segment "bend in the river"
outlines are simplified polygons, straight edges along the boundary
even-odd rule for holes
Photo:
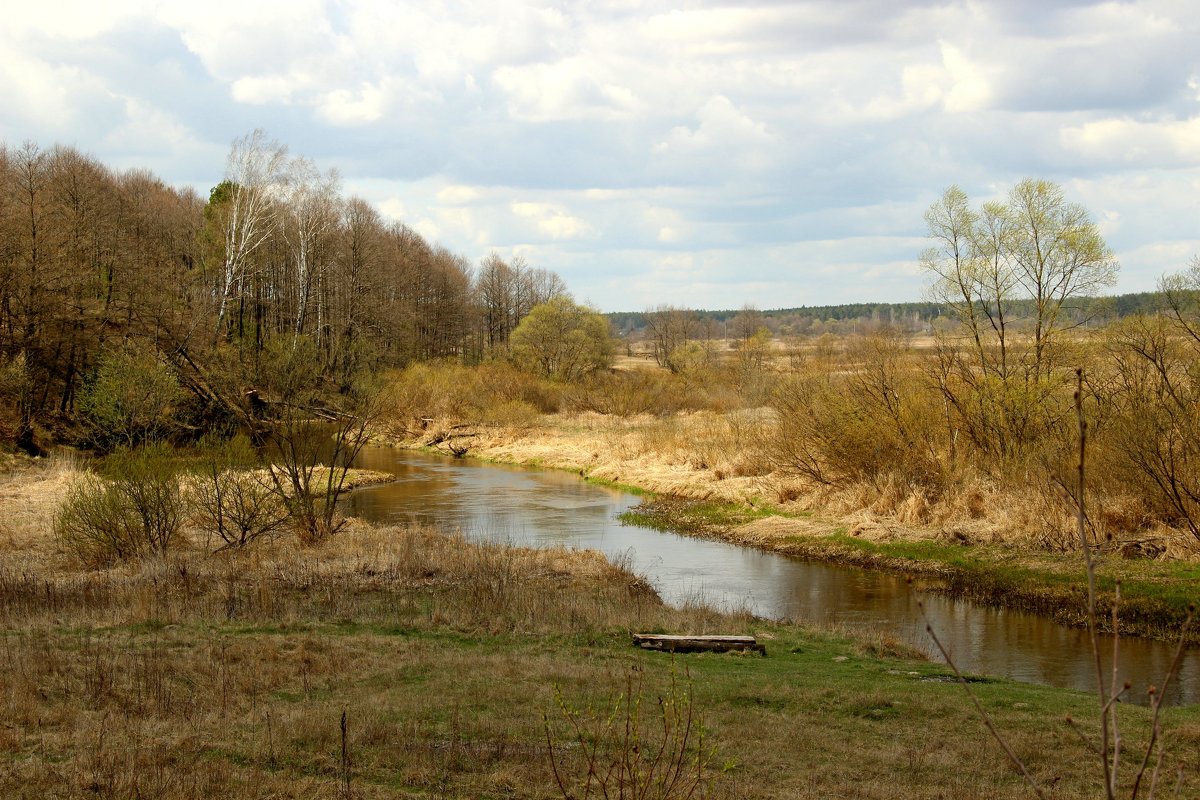
[[[350,500],[352,513],[375,521],[427,523],[474,538],[497,539],[521,546],[563,546],[598,549],[610,557],[623,557],[633,570],[648,579],[668,603],[700,599],[718,607],[746,610],[767,618],[832,623],[888,632],[929,652],[932,647],[913,594],[903,579],[890,574],[802,561],[733,544],[692,538],[619,523],[616,516],[639,502],[636,496],[586,483],[572,474],[484,464],[392,448],[370,447],[363,451],[356,465],[395,474],[396,482],[354,492]],[[1061,625],[1034,614],[980,606],[948,597],[926,596],[925,608],[936,631],[962,670],[1085,690],[1093,689],[1095,678],[1087,632]],[[1133,683],[1132,699],[1144,698],[1147,685],[1160,683],[1174,655],[1173,644],[1123,636],[1120,647],[1120,675]],[[1168,700],[1175,703],[1200,703],[1200,647],[1188,650]]]

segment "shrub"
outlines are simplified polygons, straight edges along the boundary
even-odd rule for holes
[[[480,421],[486,424],[500,427],[515,428],[526,428],[534,426],[539,418],[539,411],[529,404],[519,400],[503,401],[492,408],[485,409],[480,417]]]
[[[703,404],[700,393],[688,393],[686,383],[675,374],[657,371],[636,370],[627,372],[604,372],[593,375],[573,387],[567,397],[568,404],[574,409],[624,417],[646,414],[667,415],[683,410],[700,408]]]
[[[101,447],[122,446],[129,447],[163,436],[172,427],[174,406],[182,396],[176,375],[155,350],[128,341],[102,354],[94,376],[84,387],[79,400],[80,413],[93,430],[93,438]]]
[[[1200,540],[1200,377],[1196,358],[1200,351],[1195,342],[1179,335],[1178,327],[1162,317],[1136,317],[1115,324],[1108,333],[1108,350],[1114,366],[1112,380],[1096,388],[1105,421],[1096,438],[1101,456],[1110,467],[1116,484],[1133,489],[1144,504],[1151,518],[1184,528]]]
[[[563,391],[561,386],[550,381],[533,376],[504,361],[494,360],[481,364],[477,369],[478,391],[474,398],[477,404],[476,415],[497,404],[519,402],[530,406],[540,413],[554,413],[560,409]]]
[[[572,746],[555,748],[556,731],[547,713],[544,723],[549,758],[557,787],[564,798],[596,796],[615,799],[680,800],[710,796],[719,773],[714,764],[716,753],[706,740],[706,731],[694,700],[690,676],[685,673],[685,683],[681,687],[673,665],[669,689],[650,700],[643,686],[641,672],[631,669],[626,676],[626,691],[603,708],[587,707],[580,710],[569,705],[558,687],[554,698]]]
[[[267,471],[263,469],[248,439],[239,436],[226,441],[208,440],[201,443],[201,469],[195,477],[191,497],[194,523],[199,529],[217,537],[223,544],[217,549],[240,548],[263,536],[276,532],[288,521],[288,513]]]
[[[938,426],[938,404],[929,389],[918,379],[919,373],[906,361],[904,343],[891,334],[859,339],[850,350],[854,368],[839,373],[817,372],[802,374],[781,384],[772,401],[778,418],[777,440],[771,448],[771,459],[778,468],[825,485],[843,486],[862,481],[878,488],[896,480],[909,487],[940,491],[946,478]]]
[[[380,416],[382,409],[392,402],[373,376],[363,376],[344,391],[329,395],[320,366],[319,348],[311,338],[298,336],[291,343],[270,343],[263,353],[263,386],[269,396],[285,399],[274,404],[266,431],[274,466],[267,471],[275,494],[286,507],[302,545],[316,546],[338,532],[347,522],[338,511],[339,501],[346,491],[346,478],[351,464],[366,443],[368,426]]]
[[[475,367],[469,367],[453,362],[414,364],[392,377],[391,402],[387,411],[388,422],[395,429],[408,432],[420,428],[419,419],[438,418],[477,422],[491,422],[497,419],[494,409],[507,405],[514,414],[518,408],[531,409],[536,413],[553,413],[559,409],[564,390],[561,386],[527,373],[504,361],[489,361]],[[507,412],[498,416],[501,421],[509,416]],[[524,418],[528,415],[523,410],[518,416]]]
[[[157,444],[134,450],[119,450],[103,461],[103,476],[88,474],[69,489],[55,519],[55,533],[67,548],[86,563],[97,566],[150,554],[166,554],[181,527],[183,506],[177,467],[168,446]]]

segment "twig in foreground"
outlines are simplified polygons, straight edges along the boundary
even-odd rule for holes
[[[930,635],[946,663],[953,671],[958,681],[976,708],[988,730],[1004,751],[1010,760],[1020,771],[1025,780],[1037,797],[1045,800],[1045,795],[1023,762],[1016,754],[996,727],[976,695],[933,629],[925,610],[923,601],[918,598],[918,607],[925,622],[925,630]]]

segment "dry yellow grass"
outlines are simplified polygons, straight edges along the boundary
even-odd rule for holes
[[[727,416],[709,412],[697,412],[662,418],[644,414],[630,419],[589,413],[565,415],[543,415],[537,425],[519,428],[471,425],[469,435],[457,440],[474,457],[501,462],[532,465],[580,473],[604,481],[638,487],[647,491],[697,498],[745,502],[762,495],[769,486],[751,465],[757,422],[746,422],[735,430]],[[422,447],[432,438],[427,436],[397,443]],[[444,422],[436,428],[446,428],[453,423]],[[744,447],[736,444],[739,436]]]
[[[726,534],[742,543],[840,529],[872,541],[939,540],[971,544],[1000,544],[1042,551],[1071,550],[1074,546],[1074,507],[1059,486],[1003,486],[986,476],[965,469],[952,489],[935,498],[921,489],[886,481],[880,485],[860,484],[842,488],[812,485],[768,468],[765,453],[772,431],[769,411],[752,409],[730,412],[702,411],[660,416],[621,417],[591,413],[540,415],[535,424],[518,427],[471,425],[454,442],[474,458],[569,471],[606,482],[696,500],[713,500],[778,509],[784,516],[771,522],[771,535],[757,522],[751,532]],[[1105,526],[1105,530],[1159,550],[1166,558],[1200,557],[1198,543],[1186,533],[1161,526],[1132,533]],[[1122,497],[1106,497],[1095,515],[1099,524],[1121,513]],[[432,440],[429,436],[397,442],[407,446],[423,446]],[[443,419],[431,427],[442,431],[456,423]]]
[[[55,551],[56,545],[49,533],[52,528],[54,515],[58,503],[81,471],[81,462],[68,458],[56,458],[44,463],[21,462],[18,468],[0,474],[0,508],[4,509],[0,517],[0,550],[10,554],[21,553],[24,558],[45,559]]]
[[[52,534],[56,511],[68,488],[83,474],[86,467],[83,460],[66,456],[39,462],[20,461],[13,468],[0,474],[0,551],[10,560],[7,565],[16,569],[19,564],[42,567],[66,563],[70,559]],[[394,480],[393,475],[370,470],[352,469],[347,474],[346,489],[351,490]],[[192,531],[185,531],[183,546],[201,546],[203,537]],[[323,479],[326,468],[318,468],[313,477],[316,484]]]

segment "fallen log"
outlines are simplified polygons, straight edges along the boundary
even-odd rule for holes
[[[766,653],[765,645],[758,643],[754,636],[717,635],[674,635],[633,633],[632,638],[634,645],[646,649],[670,652],[725,652],[734,651]]]

